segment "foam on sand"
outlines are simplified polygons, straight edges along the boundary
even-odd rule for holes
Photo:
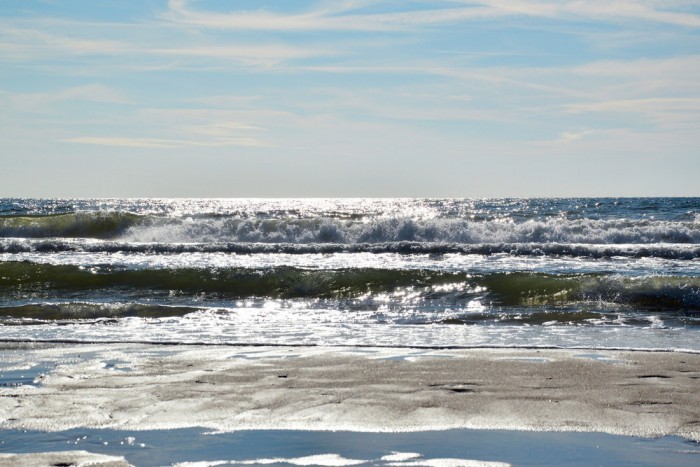
[[[378,460],[347,459],[335,454],[317,455],[293,458],[264,458],[252,460],[241,460],[231,461],[223,460],[219,461],[185,462],[174,464],[174,467],[213,467],[232,464],[243,465],[272,465],[285,464],[303,466],[327,466],[331,467],[374,464],[381,463],[388,466],[413,466],[460,467],[507,467],[511,465],[507,463],[462,459],[445,458],[425,459],[420,454],[412,453],[398,453],[385,456]]]
[[[132,345],[83,345],[1,352],[4,363],[15,365],[27,360],[37,362],[54,361],[59,365],[35,386],[22,385],[0,388],[0,429],[65,430],[78,427],[139,430],[202,427],[217,431],[284,429],[370,431],[379,432],[437,430],[456,428],[599,432],[646,437],[677,435],[700,441],[700,394],[696,388],[700,372],[700,355],[683,353],[600,351],[594,354],[571,350],[483,349],[449,350],[253,347],[160,347]]]

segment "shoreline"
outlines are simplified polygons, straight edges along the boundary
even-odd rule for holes
[[[683,354],[695,354],[700,355],[700,350],[689,348],[657,348],[611,347],[569,346],[565,347],[554,345],[531,346],[479,345],[432,345],[388,344],[384,345],[355,343],[349,344],[323,343],[306,343],[234,342],[181,342],[162,340],[105,340],[55,339],[16,339],[0,338],[0,351],[23,347],[34,348],[43,348],[63,346],[143,346],[225,348],[286,348],[297,349],[302,348],[344,349],[365,349],[388,350],[451,351],[489,350],[518,351],[548,351],[552,350],[569,351],[614,352],[678,353]]]
[[[451,349],[297,346],[207,346],[186,345],[14,343],[0,343],[0,466],[73,464],[112,467],[174,465],[178,467],[281,463],[295,465],[462,465],[466,466],[549,465],[690,465],[700,456],[700,393],[696,390],[700,372],[699,353],[570,349]]]
[[[593,433],[558,432],[534,432],[499,430],[454,430],[395,433],[348,432],[284,430],[255,430],[224,433],[210,433],[202,428],[144,431],[75,429],[56,433],[0,430],[0,466],[72,464],[108,467],[143,466],[211,467],[223,465],[343,465],[504,467],[511,465],[562,465],[583,466],[596,465],[683,466],[692,465],[700,453],[697,443],[676,437],[649,439]],[[1,454],[10,449],[13,454]]]
[[[435,349],[360,347],[245,347],[181,346],[126,344],[33,345],[4,343],[0,349],[0,368],[29,372],[36,368],[36,384],[27,384],[27,377],[20,384],[0,386],[0,429],[59,431],[76,428],[145,430],[201,427],[220,432],[279,429],[378,432],[402,432],[457,429],[594,432],[651,438],[674,435],[700,442],[700,392],[696,389],[700,376],[700,355],[692,353],[569,349]]]

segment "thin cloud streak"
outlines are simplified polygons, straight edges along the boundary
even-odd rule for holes
[[[201,59],[212,58],[222,60],[232,60],[254,65],[270,66],[291,60],[332,55],[332,51],[314,47],[296,47],[283,44],[259,45],[244,45],[221,45],[186,47],[175,47],[143,50],[143,53],[162,57],[169,56],[197,58]]]
[[[234,146],[257,147],[272,147],[272,145],[256,139],[243,137],[233,138],[215,138],[210,140],[204,141],[169,139],[151,138],[115,137],[75,137],[58,140],[60,142],[104,146],[138,148],[152,148],[168,149],[186,147],[217,147]]]
[[[648,98],[646,99],[636,99],[616,100],[582,104],[575,104],[567,106],[567,110],[574,113],[581,112],[645,112],[662,110],[667,111],[689,111],[700,112],[700,98]]]
[[[53,92],[37,93],[15,93],[17,94],[4,93],[8,104],[11,108],[21,112],[36,112],[41,113],[46,112],[49,107],[58,105],[62,103],[79,101],[106,104],[113,104],[128,105],[134,103],[121,90],[99,84],[91,84],[77,87],[60,89]]]
[[[263,10],[217,13],[191,9],[188,0],[169,0],[169,13],[163,14],[164,18],[175,22],[203,27],[223,29],[286,31],[321,31],[325,30],[378,31],[400,30],[408,27],[522,16],[555,19],[591,20],[613,22],[636,20],[695,28],[700,27],[700,16],[691,13],[668,10],[668,3],[637,1],[601,1],[597,0],[557,2],[545,1],[474,0],[459,2],[470,6],[422,10],[394,13],[363,13],[343,14],[356,8],[352,2],[343,7],[332,10],[319,9],[297,14],[278,14]],[[383,2],[372,2],[379,5]]]
[[[233,43],[206,45],[192,45],[182,46],[170,43],[159,47],[155,44],[145,44],[126,40],[122,41],[78,38],[68,36],[69,33],[55,34],[29,29],[14,28],[0,32],[0,58],[17,62],[30,62],[74,56],[86,56],[99,57],[122,56],[132,59],[136,57],[189,58],[231,60],[254,64],[269,65],[291,60],[339,54],[337,50],[315,46],[295,46],[283,43],[271,44],[257,44]]]

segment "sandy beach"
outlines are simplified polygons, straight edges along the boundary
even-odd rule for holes
[[[674,435],[700,441],[700,355],[687,353],[560,350],[505,350],[501,349],[423,350],[366,348],[282,347],[248,347],[99,345],[23,348],[7,345],[1,356],[4,369],[28,370],[38,364],[33,384],[7,385],[0,390],[0,428],[54,431],[79,427],[140,430],[202,427],[218,431],[268,429],[342,430],[383,432],[433,430],[457,428],[595,432],[646,437]]]
[[[294,465],[507,465],[509,462],[490,464],[482,459],[501,460],[498,445],[522,445],[519,461],[543,462],[551,446],[559,446],[555,459],[625,461],[634,455],[651,465],[661,459],[681,466],[697,457],[696,441],[700,440],[700,355],[691,353],[532,349],[440,349],[320,347],[164,346],[125,344],[46,345],[5,343],[0,351],[0,426],[5,440],[0,445],[0,465],[47,465],[69,461],[76,465],[130,465],[122,455],[132,453],[138,465],[165,465],[184,456],[231,455],[231,449],[243,456],[240,445],[262,446],[247,463],[270,463],[265,455],[276,448],[283,456],[274,461]],[[637,446],[635,439],[671,436],[686,438],[669,447]],[[469,458],[441,458],[453,453],[458,457],[464,444],[484,450],[479,461]],[[183,451],[156,454],[140,448],[178,445]],[[365,461],[338,456],[337,446],[356,446],[350,455]],[[419,445],[439,458],[428,459],[409,448]],[[384,443],[374,454],[360,451],[356,447],[374,445]],[[557,438],[554,434],[579,433],[579,438]],[[544,437],[530,439],[516,433],[541,433]],[[225,461],[192,465],[229,465]],[[225,437],[215,441],[208,433]],[[580,438],[587,431],[593,438]]]

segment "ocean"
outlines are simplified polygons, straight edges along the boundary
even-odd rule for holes
[[[700,352],[700,198],[466,199],[6,199],[0,199],[0,340],[7,342],[174,343],[178,344],[459,348],[490,347],[633,349]]]

